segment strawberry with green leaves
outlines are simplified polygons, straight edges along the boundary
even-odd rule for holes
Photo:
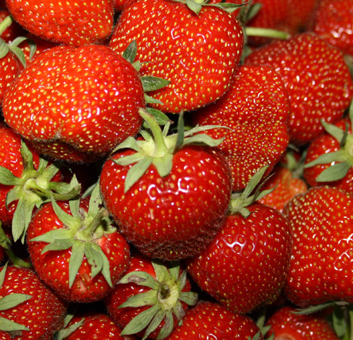
[[[229,207],[229,213],[223,227],[203,252],[187,261],[187,268],[188,272],[199,287],[213,297],[222,305],[229,310],[236,313],[248,313],[261,306],[273,302],[279,295],[286,282],[287,272],[289,263],[291,246],[291,236],[289,224],[282,214],[273,208],[254,202],[267,193],[259,191],[262,185],[251,195],[267,169],[265,167],[255,174],[242,194],[233,194]]]
[[[236,9],[239,5],[224,2],[216,4],[193,1],[147,0],[135,0],[127,2],[120,16],[108,46],[118,53],[122,53],[132,41],[136,40],[138,48],[137,60],[141,62],[141,74],[161,77],[170,81],[169,85],[162,89],[149,93],[155,100],[154,107],[166,112],[177,113],[183,110],[188,111],[197,109],[218,99],[228,90],[234,73],[238,66],[243,48],[243,32],[239,23],[227,12]]]
[[[40,278],[60,296],[67,301],[90,302],[100,300],[108,294],[123,275],[127,268],[130,256],[128,243],[115,228],[108,218],[108,213],[106,209],[101,207],[102,203],[97,184],[89,200],[82,200],[78,199],[57,203],[53,200],[40,208],[32,219],[28,229],[27,236],[28,250],[34,267]]]
[[[162,131],[154,116],[143,110],[139,110],[141,115],[149,126],[149,130],[142,130],[140,139],[129,138],[118,147],[112,157],[105,162],[100,177],[101,192],[105,205],[125,237],[136,246],[139,251],[148,256],[168,260],[177,260],[192,256],[202,251],[213,238],[222,225],[230,198],[231,188],[231,174],[225,159],[215,147],[223,140],[214,140],[201,132],[208,127],[197,128],[184,132],[183,116],[179,115],[178,132],[174,134],[168,134],[169,122]]]
[[[51,340],[54,333],[63,326],[64,319],[66,312],[66,304],[44,285],[32,270],[25,268],[4,265],[1,269],[0,276],[0,339],[5,340],[18,339],[25,340],[36,339],[47,340]]]

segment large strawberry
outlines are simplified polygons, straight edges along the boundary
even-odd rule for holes
[[[324,187],[313,187],[305,193],[295,196],[286,206],[283,213],[289,222],[293,237],[292,251],[285,290],[288,297],[292,302],[300,306],[316,305],[328,301],[341,300],[353,302],[353,296],[351,285],[353,273],[351,264],[352,248],[353,219],[352,214],[353,196],[345,191],[335,188],[322,186]]]
[[[256,191],[254,195],[249,196],[267,169],[263,168],[252,178],[247,187],[241,195],[233,195],[230,205],[226,223],[207,248],[198,255],[187,261],[188,272],[201,289],[210,294],[226,308],[236,313],[247,313],[262,305],[273,302],[279,295],[286,281],[288,267],[290,255],[291,237],[289,225],[285,218],[276,209],[254,202],[264,194]]]
[[[143,87],[136,70],[128,61],[105,46],[92,45],[77,48],[65,46],[60,46],[47,50],[39,56],[25,69],[8,90],[3,101],[3,114],[8,125],[25,138],[31,140],[39,152],[52,157],[79,162],[89,162],[105,156],[118,144],[128,137],[135,135],[141,126],[142,120],[138,113],[138,109],[145,106]]]
[[[180,114],[178,134],[167,135],[168,126],[162,131],[156,120],[144,110],[139,111],[149,125],[151,132],[146,130],[142,132],[143,139],[130,138],[120,145],[116,153],[104,163],[100,178],[100,185],[103,199],[107,208],[120,228],[121,232],[143,253],[148,256],[168,260],[182,259],[199,253],[212,239],[222,225],[230,198],[231,184],[231,175],[225,159],[216,148],[210,147],[220,143],[203,134],[191,135],[201,130],[196,129],[185,132],[183,128],[183,118]]]
[[[7,7],[16,21],[28,31],[44,39],[59,43],[63,43],[67,45],[80,46],[102,42],[110,35],[113,27],[113,12],[114,0],[98,0],[86,1],[78,0],[45,2],[36,0],[32,1],[20,0],[6,0]]]
[[[323,132],[323,127],[320,122],[321,119],[330,122],[334,122],[341,118],[348,107],[353,95],[353,84],[349,70],[341,53],[322,39],[314,34],[304,33],[285,41],[277,41],[260,48],[252,53],[245,60],[246,64],[259,65],[266,65],[274,69],[281,77],[289,96],[291,111],[289,122],[289,130],[291,141],[296,144],[306,144]]]
[[[154,99],[162,102],[154,106],[165,112],[178,113],[182,110],[193,110],[215,101],[223,95],[229,87],[234,72],[238,66],[243,46],[243,31],[238,22],[228,13],[220,8],[222,4],[204,4],[199,1],[189,1],[185,3],[181,1],[157,0],[135,0],[129,2],[124,8],[119,18],[110,43],[110,48],[121,54],[132,41],[136,40],[138,47],[137,60],[142,63],[141,74],[161,77],[172,81],[167,87],[150,93]],[[227,3],[231,6],[237,7],[237,5]],[[189,9],[188,5],[195,10]]]
[[[48,340],[52,339],[52,334],[63,326],[64,318],[66,311],[66,304],[61,301],[57,296],[42,283],[32,270],[25,268],[19,268],[5,265],[1,268],[0,279],[0,339],[5,340],[17,339],[26,340],[35,339]]]
[[[107,295],[122,276],[126,270],[129,262],[129,245],[107,218],[108,213],[105,208],[100,208],[101,202],[98,185],[96,186],[89,201],[76,199],[69,202],[49,203],[37,211],[28,228],[27,236],[28,250],[34,267],[40,278],[60,296],[68,301],[87,302],[100,300]]]
[[[214,129],[204,132],[215,138],[226,138],[218,147],[226,157],[232,172],[232,191],[238,191],[243,190],[253,174],[265,165],[269,165],[268,174],[274,165],[278,162],[288,145],[289,140],[287,124],[290,112],[288,96],[280,77],[272,70],[267,67],[247,66],[242,66],[237,73],[229,92],[222,98],[215,103],[192,114],[193,123],[201,125],[217,125],[226,126],[231,129]]]

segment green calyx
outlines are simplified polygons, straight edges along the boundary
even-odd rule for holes
[[[54,211],[60,221],[64,224],[64,228],[52,230],[47,233],[31,239],[30,242],[44,242],[48,243],[43,249],[42,254],[51,251],[57,251],[71,249],[71,255],[69,263],[69,287],[71,288],[85,256],[91,267],[91,277],[93,278],[101,272],[111,288],[113,285],[111,279],[109,261],[97,242],[101,238],[105,235],[112,233],[116,230],[113,226],[109,218],[109,212],[104,208],[100,208],[103,204],[98,185],[96,185],[91,194],[88,211],[80,208],[80,199],[70,200],[69,203],[71,214],[64,212],[55,201],[53,197],[51,198]],[[77,183],[71,183],[73,187]]]
[[[160,176],[165,177],[171,172],[173,161],[173,155],[180,149],[189,144],[194,144],[212,146],[218,146],[224,139],[218,139],[216,140],[205,134],[197,134],[200,132],[215,128],[224,128],[219,126],[208,126],[196,127],[188,131],[184,131],[183,113],[179,114],[178,127],[178,132],[175,134],[167,135],[170,127],[170,121],[165,125],[163,131],[154,116],[145,110],[140,109],[139,112],[150,129],[139,131],[144,140],[137,140],[132,137],[127,138],[124,142],[117,146],[113,152],[126,148],[136,150],[134,154],[117,159],[113,161],[117,164],[124,166],[135,164],[129,170],[126,177],[124,191],[127,192],[142,176],[147,170],[152,163],[155,166]]]
[[[169,268],[157,261],[151,261],[156,274],[156,278],[145,272],[138,271],[129,273],[122,278],[119,282],[121,284],[132,283],[151,288],[147,292],[138,294],[129,298],[126,302],[119,306],[119,308],[130,307],[152,306],[138,315],[123,329],[121,335],[127,335],[136,334],[145,329],[143,340],[147,338],[164,320],[164,324],[155,340],[160,340],[164,339],[170,335],[174,326],[174,315],[178,321],[181,321],[185,314],[182,304],[183,302],[191,306],[195,305],[197,301],[197,294],[193,292],[183,292],[186,282],[186,271],[183,271],[179,276],[180,270],[179,262],[171,262]]]
[[[23,244],[25,240],[25,234],[31,219],[34,207],[39,207],[50,199],[51,195],[57,200],[68,200],[78,195],[80,191],[80,184],[73,187],[67,183],[51,181],[61,167],[61,163],[54,163],[49,166],[47,160],[40,158],[39,164],[37,169],[35,169],[32,154],[24,142],[21,140],[21,152],[24,168],[21,177],[14,176],[10,170],[4,167],[0,167],[0,183],[4,185],[13,187],[8,193],[5,201],[7,208],[13,201],[18,201],[17,207],[15,211],[12,223],[12,230],[14,242],[21,238]]]
[[[330,124],[322,120],[321,122],[327,133],[334,137],[340,144],[340,149],[334,152],[322,154],[315,160],[304,165],[304,168],[309,168],[317,165],[326,164],[331,164],[330,166],[320,173],[320,174],[316,179],[317,182],[330,182],[339,180],[345,177],[350,169],[353,165],[353,135],[348,132],[349,128],[347,123],[345,130],[343,130],[332,124]],[[353,126],[353,100],[349,110],[349,115],[351,126]]]

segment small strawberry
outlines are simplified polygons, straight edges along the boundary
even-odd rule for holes
[[[116,286],[114,290],[104,301],[107,308],[108,312],[113,319],[123,330],[121,335],[127,335],[136,334],[144,339],[165,339],[176,327],[178,322],[182,320],[189,305],[195,305],[197,300],[197,294],[190,291],[191,287],[190,283],[186,276],[186,271],[181,271],[178,262],[172,262],[168,264],[152,260],[136,252],[132,257],[130,263],[127,273]]]
[[[187,268],[188,272],[201,289],[208,293],[227,309],[236,313],[248,313],[262,305],[271,303],[278,297],[286,281],[288,267],[290,255],[291,237],[289,225],[285,218],[276,210],[255,202],[264,194],[256,191],[254,195],[250,196],[266,170],[266,166],[253,176],[245,190],[238,198],[236,194],[232,197],[226,222],[222,229],[204,251],[199,255],[187,260]]]
[[[142,130],[142,138],[137,140],[131,137],[121,144],[114,155],[104,163],[100,178],[100,187],[105,204],[124,236],[146,256],[168,260],[177,260],[198,254],[210,242],[222,225],[230,198],[231,186],[230,170],[224,158],[217,149],[212,147],[218,145],[221,141],[212,140],[208,135],[194,133],[203,131],[203,127],[184,132],[182,115],[179,116],[178,134],[167,135],[169,125],[162,131],[155,118],[144,110],[140,110],[141,115],[152,131]]]
[[[111,292],[114,286],[126,271],[130,256],[128,243],[117,231],[107,218],[108,213],[105,208],[99,208],[102,203],[99,192],[99,187],[95,186],[89,201],[77,199],[69,202],[61,202],[57,204],[54,200],[40,208],[32,219],[27,234],[28,250],[34,267],[39,277],[59,295],[67,301],[88,302],[100,300]]]
[[[191,119],[195,125],[217,125],[226,126],[230,129],[214,129],[204,132],[214,138],[226,138],[218,147],[226,157],[232,172],[232,191],[242,191],[250,179],[260,168],[269,165],[268,174],[279,160],[287,148],[289,140],[287,124],[290,112],[288,96],[283,84],[277,73],[267,67],[255,66],[241,66],[230,89],[225,96],[215,103],[192,114]]]
[[[302,307],[318,304],[329,301],[341,300],[353,303],[353,296],[351,285],[353,274],[351,265],[352,247],[353,219],[352,214],[353,196],[345,191],[335,188],[322,186],[310,188],[306,193],[295,196],[285,207],[283,213],[288,220],[291,228],[293,241],[292,251],[285,290],[288,298],[295,304]]]
[[[113,0],[72,1],[74,0],[49,2],[18,0],[6,0],[7,7],[16,21],[27,30],[43,39],[67,45],[80,46],[99,43],[108,37],[111,33],[113,26]]]
[[[285,41],[276,41],[256,50],[247,57],[245,61],[246,65],[266,65],[274,69],[282,79],[289,96],[291,111],[289,122],[289,131],[291,142],[298,145],[302,145],[308,143],[324,131],[320,120],[333,123],[342,117],[349,105],[353,95],[353,82],[348,68],[341,53],[322,39],[314,34],[304,33]]]
[[[182,324],[176,328],[176,329],[166,340],[191,340],[204,339],[237,339],[241,340],[256,339],[261,340],[262,338],[259,328],[249,316],[239,314],[235,314],[229,311],[217,303],[205,301],[200,301],[195,307],[190,309],[187,311]]]
[[[15,339],[28,340],[33,339],[50,340],[55,332],[63,326],[64,317],[66,312],[66,305],[51,291],[42,283],[32,270],[25,268],[19,268],[5,265],[2,269],[0,275],[0,339],[5,340]]]
[[[220,4],[203,3],[196,1],[142,0],[135,0],[127,3],[120,15],[109,45],[116,53],[122,53],[131,42],[136,40],[138,48],[136,59],[141,62],[141,74],[145,75],[162,77],[171,81],[169,85],[160,90],[149,93],[155,100],[154,107],[166,112],[177,113],[183,110],[188,111],[197,109],[218,99],[228,90],[234,73],[238,66],[243,48],[243,32],[239,23],[228,13],[221,8],[227,6],[234,9],[240,5],[225,3]]]

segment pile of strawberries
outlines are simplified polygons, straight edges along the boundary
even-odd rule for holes
[[[0,340],[169,339],[189,340],[352,339],[353,333],[353,84],[353,0],[107,0],[77,1],[0,0],[0,298]]]

